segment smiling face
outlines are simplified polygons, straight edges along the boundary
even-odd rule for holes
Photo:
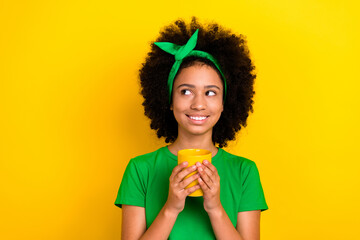
[[[174,82],[172,97],[172,102],[171,109],[173,112],[178,125],[178,136],[184,135],[202,135],[210,137],[212,136],[212,129],[219,119],[223,110],[223,83],[217,72],[211,67],[197,62],[195,65],[181,69]]]

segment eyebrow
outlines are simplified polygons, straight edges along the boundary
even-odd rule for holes
[[[195,85],[189,84],[182,84],[180,85],[176,88],[184,87],[195,88]],[[204,89],[213,88],[217,88],[219,91],[220,89],[218,86],[214,85],[208,85],[204,87],[206,88]]]

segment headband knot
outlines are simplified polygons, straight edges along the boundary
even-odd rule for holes
[[[177,53],[175,55],[175,60],[177,61],[181,61],[185,58],[188,53],[184,52],[183,49],[184,51],[184,46],[181,46]]]
[[[221,70],[220,66],[216,59],[210,54],[206,52],[202,51],[194,50],[197,43],[198,33],[199,29],[197,29],[185,45],[181,46],[176,44],[168,42],[154,42],[154,44],[164,51],[175,56],[175,62],[172,67],[169,74],[167,83],[169,91],[169,103],[171,103],[171,99],[172,93],[173,82],[182,62],[184,58],[192,56],[198,57],[205,58],[209,60],[216,66],[220,73],[224,83],[224,101],[225,99],[227,90],[226,79],[224,75]]]

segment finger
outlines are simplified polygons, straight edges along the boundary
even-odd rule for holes
[[[207,160],[204,160],[203,162],[203,166],[204,165],[212,171],[215,176],[219,175],[218,174],[216,167]]]
[[[178,173],[175,177],[175,181],[178,182],[182,181],[185,177],[191,173],[196,171],[196,166],[194,165],[189,167],[185,169],[184,169]]]
[[[201,166],[201,167],[208,177],[212,183],[215,183],[216,182],[216,178],[215,174],[211,169],[204,165]]]
[[[191,187],[185,190],[186,194],[188,195],[192,193],[201,188],[199,184],[196,185]]]
[[[181,171],[188,165],[188,162],[184,162],[180,164],[175,167],[174,168],[170,177],[171,182],[173,179],[174,181],[175,176]]]
[[[200,176],[201,180],[206,184],[209,189],[213,188],[210,186],[214,183],[212,181],[204,170],[203,167],[198,167],[198,169]]]
[[[210,169],[209,169],[205,166],[199,163],[196,163],[198,170],[202,179],[210,188],[210,183],[211,185],[214,181],[215,183],[215,179],[213,179],[212,173]]]
[[[209,187],[204,181],[203,181],[201,177],[199,177],[198,180],[200,186],[203,191],[206,192],[211,189]]]
[[[200,177],[199,173],[197,173],[193,175],[188,178],[184,179],[179,185],[181,188],[185,188],[186,187],[198,178]]]
[[[218,172],[215,166],[208,161],[206,160],[204,160],[203,163],[204,166],[206,166],[205,170],[208,174],[214,183],[215,183],[219,182],[220,178],[218,174]],[[210,171],[206,171],[207,168]],[[208,172],[211,171],[211,174]]]

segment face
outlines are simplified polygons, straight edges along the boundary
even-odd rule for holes
[[[171,110],[173,111],[175,118],[178,124],[178,134],[195,135],[203,135],[212,136],[212,129],[219,119],[223,110],[223,83],[217,72],[211,67],[207,65],[196,64],[181,70],[174,81]]]

